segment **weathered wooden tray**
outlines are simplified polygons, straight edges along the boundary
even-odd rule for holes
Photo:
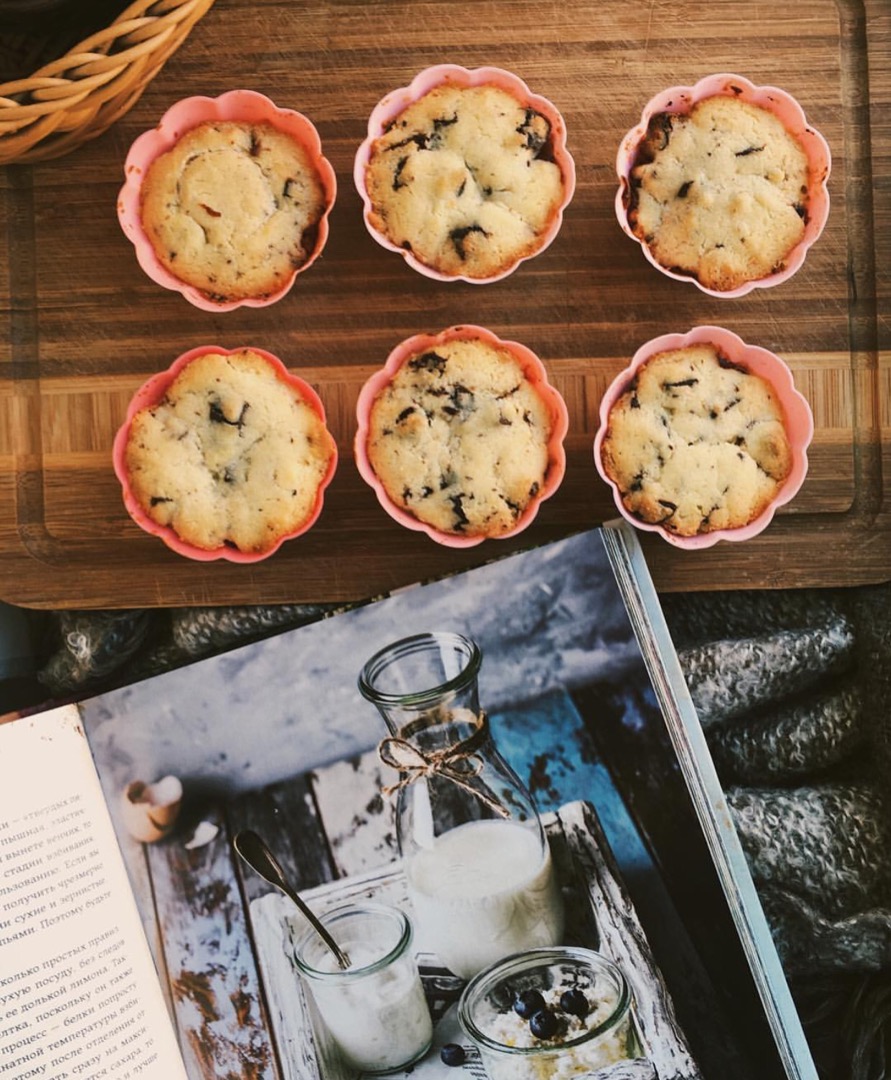
[[[202,745],[200,767],[180,759],[178,773],[188,793],[174,834],[157,844],[141,845],[126,832],[119,793],[133,775],[160,775],[168,766],[151,763],[161,740],[145,735],[125,705],[129,690],[82,705],[85,724],[130,878],[190,1076],[214,1079],[222,1074],[283,1080],[279,1060],[291,1061],[300,1038],[292,1027],[294,973],[260,953],[259,912],[275,890],[237,858],[230,840],[242,829],[254,829],[269,842],[292,885],[303,893],[344,881],[349,889],[369,880],[399,880],[394,800],[382,796],[382,788],[394,779],[374,748],[297,774],[286,771],[264,787],[246,783],[255,765],[233,745],[227,751],[200,719],[179,734]],[[588,732],[588,724],[567,694],[559,691],[491,716],[493,730],[511,765],[536,796],[539,807],[563,820],[562,835],[552,834],[562,883],[569,893],[568,929],[575,939],[594,944],[636,971],[634,988],[645,1011],[653,1000],[677,1017],[702,1075],[730,1080],[772,1079],[786,1076],[764,1010],[701,837],[693,826],[687,841],[697,872],[699,903],[681,917]],[[618,706],[607,691],[598,698],[597,717],[612,726],[619,711],[646,714],[657,707],[633,696]],[[606,843],[594,823],[580,827],[579,836],[596,837],[594,854],[569,843],[579,821],[595,820],[609,839]],[[643,1016],[641,1034],[655,1041],[658,1028]],[[205,842],[190,847],[198,822],[205,822]],[[605,915],[591,897],[599,891],[610,894]],[[686,919],[691,918],[702,932],[695,948]],[[159,709],[170,720],[169,698],[162,691]],[[273,953],[288,946],[279,926]],[[287,761],[295,749],[282,746],[282,758]],[[677,1045],[668,1024],[669,1046]]]
[[[573,921],[566,935],[569,942],[595,948],[618,964],[626,974],[634,992],[633,1016],[644,1055],[598,1071],[603,1080],[656,1080],[693,1080],[701,1076],[674,1017],[673,1007],[636,914],[614,866],[610,852],[593,808],[584,802],[565,805],[547,824],[557,876],[568,898],[567,909]],[[250,916],[276,1044],[287,1060],[282,1063],[284,1076],[305,1080],[349,1080],[349,1074],[338,1062],[302,988],[299,973],[293,961],[293,948],[308,926],[290,904],[278,895],[269,894],[251,902]],[[411,911],[402,868],[390,866],[308,890],[302,895],[320,911],[333,904],[373,900]],[[423,952],[423,941],[419,938],[419,960],[434,1018],[458,997],[462,983],[446,974],[433,956]],[[452,1075],[444,1065],[438,1070],[442,1076]]]
[[[0,266],[0,596],[11,603],[47,607],[354,601],[576,531],[616,515],[609,494],[593,468],[592,445],[601,393],[639,345],[660,333],[716,322],[786,358],[815,412],[816,430],[805,487],[760,538],[693,554],[676,551],[650,535],[642,543],[661,590],[856,584],[891,578],[891,379],[888,266],[891,261],[891,12],[884,0],[820,0],[804,5],[708,0],[651,5],[636,1],[569,2],[544,9],[532,0],[471,2],[295,4],[284,0],[219,0],[131,111],[103,137],[60,160],[0,172],[0,222],[7,244]],[[110,446],[132,392],[189,347],[205,344],[265,346],[318,387],[339,443],[341,462],[318,525],[270,559],[251,567],[188,562],[141,532],[126,516],[110,463]],[[507,279],[488,286],[435,283],[417,274],[367,236],[350,174],[354,155],[375,102],[433,62],[508,67],[556,104],[565,116],[580,181],[556,243]],[[831,213],[826,231],[791,282],[735,300],[716,300],[657,273],[619,229],[613,214],[615,149],[653,92],[718,71],[732,71],[794,93],[832,148]],[[252,87],[314,119],[339,181],[326,253],[286,298],[269,308],[214,315],[200,311],[145,278],[115,218],[126,150],[178,97]],[[564,485],[522,537],[455,553],[392,523],[360,479],[350,454],[358,389],[401,338],[463,322],[478,322],[537,351],[570,406],[569,467]]]

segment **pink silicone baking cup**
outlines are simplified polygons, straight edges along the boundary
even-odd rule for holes
[[[406,86],[390,92],[376,106],[370,115],[367,128],[367,136],[358,149],[354,163],[354,183],[363,203],[363,217],[369,233],[382,247],[399,254],[419,273],[438,281],[464,281],[474,284],[485,284],[500,280],[512,273],[521,263],[542,253],[554,240],[560,229],[564,212],[573,197],[576,181],[575,163],[566,146],[566,125],[558,109],[547,99],[532,92],[523,80],[511,72],[490,66],[470,70],[455,64],[439,64],[423,70]],[[550,226],[542,235],[537,248],[501,272],[483,278],[443,273],[423,263],[411,252],[394,243],[374,225],[372,218],[373,207],[366,188],[365,177],[374,141],[384,133],[391,122],[410,105],[438,86],[449,84],[463,88],[482,85],[493,85],[544,115],[550,123],[554,162],[560,167],[565,194]]]
[[[162,525],[150,518],[133,494],[125,462],[126,448],[133,419],[139,411],[152,407],[162,400],[168,388],[183,368],[199,357],[211,353],[227,356],[249,349],[267,361],[280,379],[294,389],[325,423],[325,411],[320,398],[313,388],[301,378],[290,373],[279,358],[263,349],[253,346],[225,349],[212,345],[195,347],[180,356],[166,370],[151,377],[143,384],[130,401],[124,422],[118,430],[113,443],[113,468],[122,488],[124,505],[133,521],[149,534],[159,537],[171,550],[190,559],[207,562],[221,559],[236,563],[254,563],[270,557],[284,542],[306,533],[317,520],[322,510],[325,490],[334,476],[338,457],[335,441],[328,432],[331,454],[328,468],[321,481],[311,513],[299,528],[279,538],[273,546],[261,552],[244,552],[227,545],[214,549],[203,549],[183,541],[171,527]]]
[[[149,278],[165,288],[179,292],[196,307],[210,311],[230,311],[242,306],[262,307],[276,302],[289,292],[299,274],[307,270],[322,252],[329,234],[329,216],[335,200],[337,188],[334,170],[323,154],[319,135],[311,121],[299,112],[278,107],[267,97],[255,91],[240,89],[227,92],[215,98],[195,96],[180,100],[167,110],[156,127],[140,135],[131,146],[125,162],[125,182],[118,195],[117,214],[123,231],[134,245],[138,262]],[[315,244],[307,260],[295,270],[280,288],[264,296],[217,301],[199,289],[180,280],[160,262],[143,228],[141,218],[141,185],[148,168],[157,157],[171,149],[185,133],[204,122],[217,120],[268,123],[300,143],[308,153],[317,172],[325,194],[325,208],[318,224]]]
[[[431,539],[445,546],[463,548],[475,546],[487,539],[505,539],[519,533],[529,526],[538,513],[541,503],[557,491],[565,475],[566,459],[563,443],[568,430],[568,412],[562,396],[548,381],[543,363],[530,349],[519,343],[501,339],[486,328],[470,324],[449,327],[437,334],[417,334],[403,341],[392,350],[384,366],[367,381],[360,392],[357,407],[358,426],[354,443],[354,453],[359,473],[375,492],[381,505],[394,520],[409,529],[426,533]],[[367,446],[371,408],[374,402],[402,365],[412,356],[424,351],[434,350],[452,340],[480,339],[497,347],[507,349],[520,364],[527,378],[547,405],[551,420],[551,434],[548,445],[548,466],[542,488],[520,516],[512,529],[495,537],[458,535],[441,531],[423,522],[392,502],[368,459]]]
[[[743,541],[758,535],[769,525],[777,509],[790,501],[802,486],[808,469],[807,450],[814,433],[813,416],[807,400],[795,387],[792,372],[782,359],[766,349],[745,343],[736,333],[716,326],[702,325],[684,334],[666,334],[651,340],[638,349],[628,367],[616,376],[603,396],[600,407],[600,425],[594,441],[594,459],[599,474],[611,488],[616,506],[623,517],[638,529],[656,533],[675,547],[693,550],[711,547],[720,540]],[[612,407],[633,381],[640,367],[657,353],[704,343],[713,344],[727,359],[769,382],[776,394],[784,414],[785,428],[792,452],[792,466],[789,474],[773,500],[755,520],[740,528],[716,530],[691,537],[678,536],[659,526],[642,521],[627,510],[622,501],[620,490],[603,466],[601,448],[607,430]]]
[[[828,184],[831,167],[831,156],[827,141],[808,122],[801,106],[789,93],[773,86],[757,86],[742,76],[724,73],[705,77],[692,86],[674,86],[655,95],[643,109],[640,122],[621,139],[616,161],[619,186],[615,200],[615,209],[618,221],[624,232],[640,245],[647,260],[666,276],[694,284],[708,295],[723,298],[741,297],[753,289],[775,286],[791,277],[802,265],[809,249],[822,233],[828,218],[830,202]],[[745,102],[768,109],[778,117],[788,131],[800,141],[809,160],[809,199],[804,235],[801,242],[787,255],[783,269],[730,290],[714,290],[703,285],[692,274],[680,273],[659,263],[646,243],[634,233],[628,219],[631,195],[631,177],[641,142],[645,139],[651,116],[660,113],[687,113],[700,100],[718,95],[736,97]]]

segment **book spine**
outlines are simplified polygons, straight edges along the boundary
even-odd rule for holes
[[[721,786],[637,535],[629,524],[618,520],[603,525],[602,537],[677,758],[735,924],[784,1067],[790,1080],[817,1080],[818,1075],[759,897]]]

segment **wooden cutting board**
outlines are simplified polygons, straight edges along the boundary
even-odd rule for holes
[[[815,413],[816,430],[805,487],[759,539],[686,554],[647,534],[644,546],[660,590],[847,585],[891,579],[891,342],[888,269],[891,252],[891,10],[884,0],[816,0],[808,5],[685,0],[655,4],[626,0],[541,5],[540,0],[359,3],[348,0],[218,0],[131,110],[107,134],[63,158],[39,165],[6,167],[0,175],[0,426],[0,599],[34,607],[99,607],[335,601],[364,598],[587,528],[617,513],[593,466],[592,446],[601,392],[639,346],[656,335],[714,322],[786,358]],[[340,465],[317,526],[259,565],[195,564],[174,554],[129,521],[111,465],[110,445],[134,390],[183,351],[207,343],[268,348],[318,389],[340,448]],[[553,247],[500,282],[482,286],[428,281],[366,233],[351,175],[353,157],[376,101],[431,63],[508,67],[563,110],[578,171],[578,189]],[[613,212],[616,148],[655,91],[723,70],[793,92],[833,150],[829,225],[795,278],[739,299],[715,299],[656,272],[619,228]],[[269,308],[202,312],[145,278],[116,220],[115,206],[128,145],[178,98],[254,88],[313,119],[340,184],[326,252],[285,298]],[[404,336],[472,321],[536,350],[569,405],[568,471],[561,489],[522,536],[456,553],[394,524],[359,477],[352,458],[355,400],[362,384]]]

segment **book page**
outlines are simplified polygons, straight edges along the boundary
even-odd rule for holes
[[[76,707],[70,706],[0,725],[0,1080],[29,1080],[34,1077],[89,1080],[179,1080],[186,1075]]]

